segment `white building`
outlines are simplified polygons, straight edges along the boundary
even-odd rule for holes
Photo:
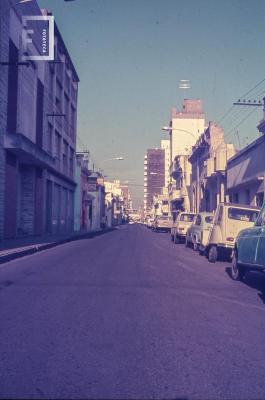
[[[183,103],[182,110],[178,112],[176,108],[174,108],[171,113],[171,118],[169,128],[170,154],[170,182],[168,188],[170,207],[172,215],[176,211],[180,202],[184,196],[186,200],[184,206],[188,211],[189,209],[188,192],[186,186],[191,169],[187,157],[191,154],[192,148],[195,144],[200,136],[204,132],[205,126],[205,116],[203,111],[202,100],[198,99],[193,99],[191,100],[185,99]],[[180,187],[176,185],[176,176],[175,169],[181,168],[182,174],[185,178],[182,183],[183,183],[182,193],[180,193]]]
[[[189,153],[192,147],[196,142],[200,136],[204,132],[205,126],[205,116],[203,110],[202,104],[202,100],[198,99],[192,100],[185,99],[183,103],[182,110],[178,112],[176,108],[173,109],[171,114],[170,129],[170,150],[171,156],[170,163],[173,162],[175,157],[179,155],[184,155]]]

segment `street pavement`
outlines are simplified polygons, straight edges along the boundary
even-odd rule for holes
[[[252,273],[248,274],[244,283],[231,281],[229,261],[211,264],[203,257],[181,244],[177,246],[171,242],[169,234],[153,232],[140,225],[128,225],[97,237],[75,241],[1,265],[0,270],[0,398],[149,399],[265,399],[265,276]]]

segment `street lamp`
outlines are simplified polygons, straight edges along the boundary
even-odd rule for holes
[[[116,157],[114,158],[106,159],[102,161],[101,162],[101,163],[109,161],[122,161],[125,159],[122,157]]]
[[[165,131],[178,131],[185,132],[191,135],[191,137],[192,135],[194,139],[198,139],[197,138],[194,134],[194,133],[191,132],[183,129],[168,127],[169,126],[166,126],[162,127],[162,130]],[[199,134],[199,129],[198,132]]]

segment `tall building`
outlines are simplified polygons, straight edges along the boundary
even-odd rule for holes
[[[162,139],[161,142],[161,149],[164,149],[165,153],[165,166],[164,164],[165,172],[165,181],[164,185],[166,189],[167,188],[170,181],[169,169],[170,167],[170,140],[168,139]]]
[[[182,106],[182,110],[178,111],[174,108],[171,113],[171,118],[169,128],[170,152],[170,174],[169,195],[170,207],[172,215],[179,209],[190,210],[190,205],[187,185],[190,181],[191,167],[188,158],[191,153],[193,147],[205,129],[205,118],[203,110],[202,100],[198,99],[185,99]],[[182,182],[183,186],[181,191],[178,183],[179,171],[184,178]]]
[[[76,118],[77,110],[78,76],[62,37],[56,24],[54,31],[55,61],[32,60],[26,64],[22,62],[24,51],[22,47],[23,15],[38,16],[47,16],[47,11],[41,10],[35,0],[26,3],[12,2],[8,0],[0,0],[0,59],[8,65],[0,65],[0,160],[0,238],[11,238],[28,235],[73,231],[75,182],[74,177],[74,166],[76,143]],[[41,51],[39,44],[40,36],[34,35],[32,47],[26,54],[30,57],[32,49],[40,55]]]
[[[165,150],[160,148],[161,149],[157,148],[153,149],[148,149],[145,157],[144,164],[144,209],[146,213],[151,209],[153,201],[153,196],[157,195],[162,193],[165,182]]]
[[[175,157],[179,155],[187,154],[190,152],[191,148],[196,142],[200,135],[204,132],[205,124],[205,118],[203,110],[202,100],[198,99],[184,99],[181,112],[176,110],[178,109],[173,108],[171,113],[170,128],[169,135],[170,133],[170,143],[171,163],[173,162]]]

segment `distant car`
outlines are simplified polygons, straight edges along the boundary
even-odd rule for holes
[[[162,215],[158,216],[156,216],[154,221],[153,228],[154,231],[170,231],[171,227],[171,221],[170,217]]]
[[[220,203],[217,208],[214,217],[213,225],[210,231],[208,242],[206,246],[206,254],[210,262],[214,263],[221,254],[227,257],[231,257],[232,251],[234,247],[236,237],[241,230],[245,228],[249,228],[253,226],[257,218],[259,212],[259,208],[240,204],[226,203]]]
[[[265,272],[265,202],[253,227],[241,230],[238,235],[236,239],[232,257],[232,278],[235,280],[242,280],[246,272],[251,270]]]
[[[153,226],[154,219],[152,218],[150,218],[148,219],[146,224],[147,228],[151,229]]]
[[[186,236],[187,230],[191,225],[196,214],[195,213],[185,212],[180,212],[177,216],[177,217],[171,228],[171,238],[174,243],[180,243],[180,242],[185,240]]]
[[[197,214],[193,221],[192,225],[187,229],[186,240],[186,247],[192,245],[194,250],[203,253],[205,249],[207,243],[210,230],[213,220],[213,213],[207,212],[202,212]]]

